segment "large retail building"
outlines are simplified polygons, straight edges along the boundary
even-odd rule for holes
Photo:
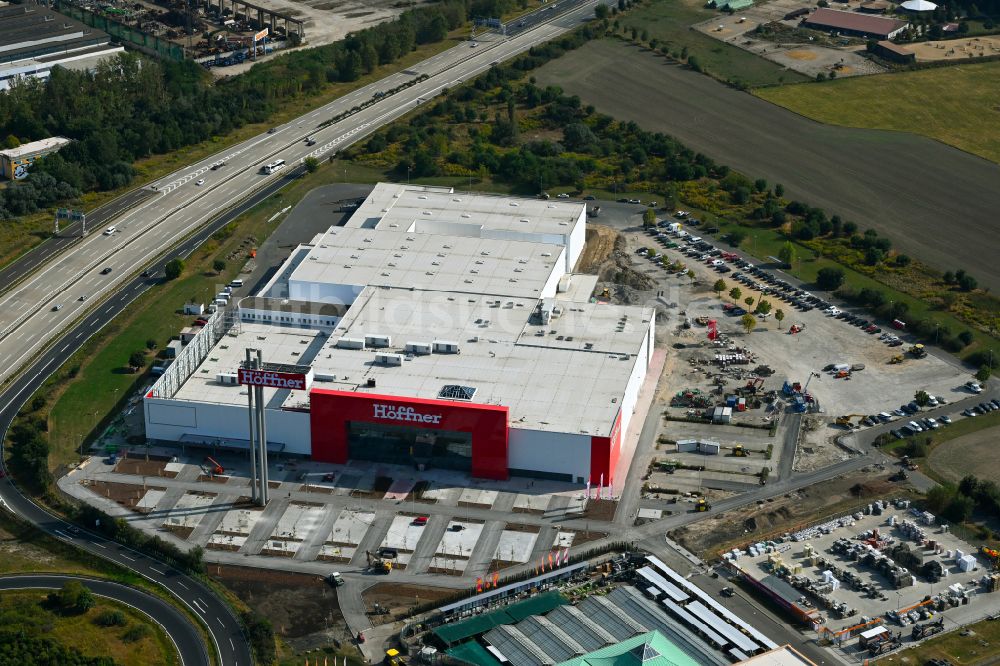
[[[144,400],[148,439],[234,447],[248,447],[247,393],[236,377],[247,348],[259,349],[268,368],[298,371],[305,376],[304,389],[265,388],[268,449],[337,464],[356,459],[464,470],[477,477],[495,479],[523,475],[582,483],[612,483],[620,449],[653,353],[654,313],[651,308],[604,305],[591,298],[597,277],[572,273],[585,245],[586,209],[585,204],[457,193],[447,189],[379,183],[344,226],[333,227],[297,248],[262,289],[212,316],[207,326],[193,336]]]

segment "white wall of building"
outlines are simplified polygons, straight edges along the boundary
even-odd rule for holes
[[[359,285],[324,283],[297,280],[290,280],[288,284],[288,298],[292,300],[310,301],[321,303],[332,303],[349,305],[353,303],[357,296],[364,289],[366,285]]]
[[[646,377],[650,356],[648,352],[651,347],[651,338],[647,336],[635,358],[635,362],[621,401],[622,407],[621,431],[623,438],[627,431],[637,403],[639,392]]]
[[[312,313],[289,312],[241,307],[239,307],[240,321],[251,323],[292,326],[304,328],[319,329],[334,329],[340,321],[341,317],[320,315]]]
[[[586,215],[587,207],[584,206],[568,237],[566,260],[566,271],[571,273],[574,269],[584,249],[586,240]]]
[[[239,440],[226,445],[248,447],[249,417],[246,405],[226,405],[167,399],[144,399],[146,438],[176,441],[187,435],[186,441],[191,442],[201,438],[208,444],[214,439]],[[270,447],[284,443],[283,452],[308,456],[311,452],[310,413],[275,409],[266,409],[267,438]]]
[[[509,432],[508,449],[508,467],[512,469],[540,471],[573,475],[573,483],[579,478],[586,480],[590,474],[591,452],[591,436],[577,433],[568,434],[529,429],[511,428]]]
[[[541,292],[540,298],[550,298],[555,297],[558,290],[559,281],[562,276],[566,274],[564,259],[568,250],[564,247],[559,258],[553,265],[553,269],[546,282]]]

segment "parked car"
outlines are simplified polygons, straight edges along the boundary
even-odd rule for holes
[[[943,425],[949,425],[952,423],[952,419],[949,416],[945,415],[938,418],[938,422]]]

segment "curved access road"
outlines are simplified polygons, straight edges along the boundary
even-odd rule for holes
[[[16,575],[0,577],[0,591],[18,590],[58,589],[71,580],[79,581],[95,595],[112,599],[127,605],[148,616],[165,631],[173,643],[179,655],[182,666],[208,666],[210,660],[198,630],[185,616],[171,605],[156,597],[140,590],[110,581],[67,575]]]
[[[33,524],[48,534],[130,570],[162,586],[204,622],[213,644],[207,648],[214,651],[222,666],[253,666],[251,651],[240,622],[227,604],[202,582],[151,558],[98,534],[79,529],[36,504],[19,490],[4,469],[0,467],[0,507]],[[159,279],[136,277],[126,282],[89,314],[78,320],[41,352],[18,377],[0,392],[0,466],[3,461],[3,444],[8,428],[21,407],[42,384],[92,336],[99,331],[136,298],[159,283]],[[202,228],[177,248],[176,255],[185,257],[216,231],[278,190],[303,170],[299,167],[290,171],[285,178],[278,179],[246,202]],[[148,268],[162,276],[166,258]]]

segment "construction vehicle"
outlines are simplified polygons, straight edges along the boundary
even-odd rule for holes
[[[213,458],[207,455],[206,460],[210,465],[210,470],[213,475],[223,475],[225,471],[224,467]]]
[[[911,471],[915,471],[918,469],[918,465],[912,461],[908,455],[903,455],[900,461],[900,465]]]
[[[610,299],[611,296],[609,288],[604,288],[601,294],[600,298],[605,299]]]
[[[710,509],[711,505],[703,497],[699,497],[696,503],[695,510],[697,512],[704,512]]]
[[[735,444],[733,448],[733,453],[734,457],[748,457],[748,453],[745,448],[742,444]]]
[[[339,572],[331,572],[326,578],[327,583],[334,587],[339,587],[344,585],[345,581],[342,576]]]
[[[800,323],[796,323],[791,325],[788,332],[792,335],[799,333],[805,329],[805,324]]]
[[[915,344],[906,351],[915,358],[924,358],[927,354],[923,344]]]
[[[386,666],[402,666],[406,663],[398,650],[394,648],[390,648],[385,651],[385,655],[382,663]]]
[[[902,355],[896,355],[892,357],[891,357],[889,361],[889,364],[897,364],[902,363],[905,359],[906,358]]]
[[[942,632],[944,629],[944,622],[943,617],[936,621],[921,625],[914,625],[913,627],[911,636],[912,640],[921,640]]]
[[[852,423],[852,418],[863,418],[867,415],[861,414],[848,414],[836,418],[836,425],[845,427],[850,428],[858,427]]]
[[[367,561],[369,571],[376,573],[389,574],[393,568],[393,560],[388,558],[384,558],[374,554],[370,551],[366,551]]]
[[[885,640],[879,641],[869,646],[868,649],[869,656],[874,657],[880,655],[886,654],[901,647],[902,643],[898,636],[892,636]]]

